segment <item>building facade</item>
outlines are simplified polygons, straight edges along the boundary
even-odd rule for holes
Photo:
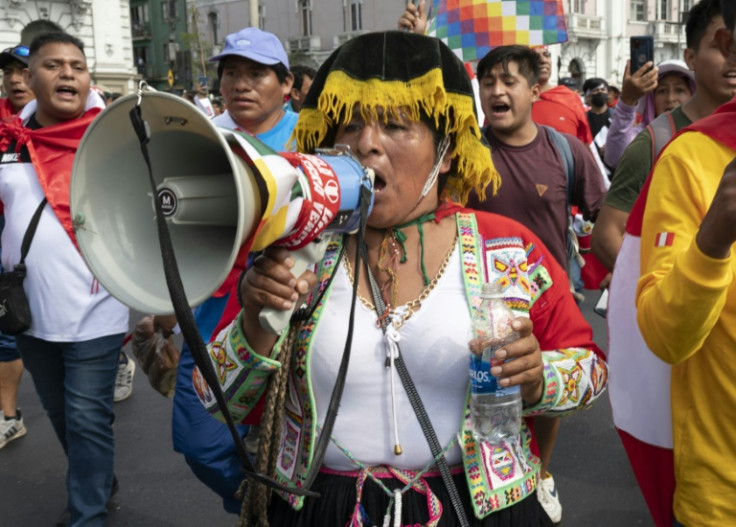
[[[248,26],[254,25],[274,33],[282,40],[294,63],[320,64],[334,49],[349,38],[367,31],[393,29],[404,8],[404,3],[393,0],[192,0],[191,7],[197,10],[199,32],[215,50],[219,49],[226,35]],[[569,42],[551,47],[553,63],[558,65],[551,81],[556,83],[560,77],[573,77],[581,84],[588,77],[602,77],[620,86],[629,52],[629,36],[653,35],[655,43],[655,62],[675,58],[682,58],[685,42],[683,16],[694,2],[693,0],[563,0],[568,24]],[[255,6],[251,3],[257,3],[258,20],[251,20]]]
[[[191,45],[194,40],[188,33],[188,13],[186,0],[130,0],[131,31],[133,50],[133,64],[138,75],[157,90],[181,92],[192,87],[195,74],[193,67]]]
[[[221,50],[226,35],[251,24],[275,33],[285,45],[293,64],[301,63],[317,66],[340,44],[361,33],[394,28],[405,4],[392,0],[1,0],[0,5],[0,44],[5,48],[21,42],[28,44],[36,33],[59,28],[79,37],[85,44],[93,82],[112,92],[127,93],[134,90],[138,79],[144,79],[157,89],[178,91],[191,88],[202,75],[206,75],[210,86],[216,83],[215,70],[205,59]],[[653,35],[655,43],[655,62],[682,57],[685,41],[683,19],[694,0],[564,0],[570,41],[551,48],[556,69],[551,82],[563,77],[573,77],[580,83],[592,76],[607,78],[612,84],[620,85],[628,56],[630,36]]]
[[[620,87],[630,51],[629,38],[633,36],[651,35],[654,39],[655,47],[654,59],[655,63],[671,59],[682,59],[686,43],[684,28],[685,15],[694,2],[690,0],[625,0],[618,2],[603,0],[564,0],[570,41],[559,46],[553,46],[554,63],[558,65],[557,77],[574,77],[581,86],[586,78],[601,77]]]
[[[1,0],[0,5],[0,45],[2,50],[20,43],[29,45],[35,35],[52,30],[62,30],[79,38],[85,44],[85,52],[94,85],[101,86],[106,91],[124,94],[134,90],[136,85],[136,74],[133,64],[129,10],[128,0]]]

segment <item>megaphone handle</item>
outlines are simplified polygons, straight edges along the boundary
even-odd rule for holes
[[[322,237],[309,243],[304,247],[291,252],[291,256],[294,261],[294,265],[291,270],[292,274],[297,278],[311,265],[321,260],[325,253],[329,239],[328,235]],[[272,308],[263,308],[259,315],[259,322],[262,328],[280,335],[288,325],[294,309],[286,310],[279,310]]]

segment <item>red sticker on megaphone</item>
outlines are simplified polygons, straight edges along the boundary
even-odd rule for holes
[[[293,166],[301,170],[304,175],[309,187],[304,196],[304,200],[295,227],[288,236],[278,241],[277,245],[292,249],[297,249],[305,246],[322,233],[331,223],[339,211],[340,199],[340,189],[337,175],[330,165],[323,159],[314,155],[298,153],[281,153]]]

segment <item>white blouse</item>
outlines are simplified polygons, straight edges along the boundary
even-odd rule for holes
[[[424,468],[433,458],[397,372],[394,376],[398,431],[403,453],[395,456],[390,371],[385,367],[386,347],[383,332],[376,324],[377,314],[357,300],[354,338],[344,391],[332,437],[356,459],[369,466],[384,464],[400,468],[418,470]],[[443,448],[459,434],[468,383],[469,352],[467,344],[471,337],[470,314],[464,288],[459,250],[456,246],[445,271],[419,309],[399,329],[401,353]],[[346,341],[352,286],[344,265],[339,265],[328,301],[315,334],[311,362],[312,381],[319,423],[323,423]],[[345,471],[357,469],[355,465],[332,441],[327,450],[324,463],[329,469]],[[447,452],[449,464],[461,462],[460,448],[455,446]]]

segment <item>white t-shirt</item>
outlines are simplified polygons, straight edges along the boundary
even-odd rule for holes
[[[382,330],[376,326],[376,313],[358,301],[356,306],[355,331],[344,391],[332,436],[358,460],[370,466],[384,464],[407,469],[422,469],[433,457],[398,374],[394,374],[399,439],[403,450],[402,455],[394,455],[393,417],[391,402],[391,376],[385,366],[386,352]],[[436,432],[440,444],[444,447],[459,434],[468,385],[469,349],[471,319],[464,288],[459,252],[456,246],[446,269],[435,288],[399,330],[401,354]],[[319,424],[323,423],[341,360],[347,334],[347,325],[352,288],[344,266],[340,265],[335,276],[329,298],[315,333],[310,368]],[[357,466],[331,442],[325,454],[325,465],[334,470],[356,470]],[[461,461],[461,450],[456,446],[447,452],[448,463],[455,464]]]
[[[77,342],[127,332],[129,322],[129,309],[111,296],[99,283],[92,274],[48,203],[43,211],[26,259],[27,275],[24,281],[24,288],[29,301],[32,317],[31,328],[24,334],[48,341],[63,342]],[[21,243],[33,215],[44,196],[33,165],[29,162],[17,162],[11,157],[3,156],[0,163],[0,200],[3,204],[6,223],[2,235],[2,264],[7,271],[20,261]],[[21,114],[24,124],[35,111],[35,101],[31,101]]]

